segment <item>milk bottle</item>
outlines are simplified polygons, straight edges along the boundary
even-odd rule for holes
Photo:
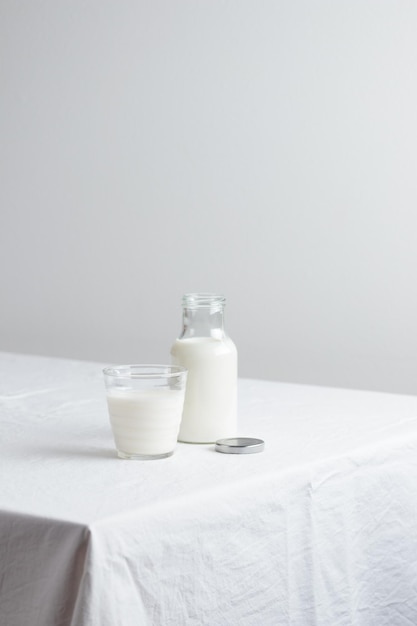
[[[224,331],[224,314],[225,298],[221,295],[202,293],[184,294],[183,301],[183,331],[172,347],[171,354],[173,364],[183,366],[188,370],[188,374],[183,413],[178,439],[183,442],[198,443],[210,443],[222,438],[235,436],[237,428],[237,351],[233,342]]]

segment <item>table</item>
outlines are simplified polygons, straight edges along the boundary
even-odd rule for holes
[[[266,445],[264,453],[238,456],[217,453],[211,445],[179,444],[173,457],[156,461],[127,461],[116,458],[106,407],[100,364],[0,353],[0,625],[5,626],[182,626],[287,626],[329,625],[397,626],[417,624],[417,397],[249,380],[239,380],[240,435],[264,438]]]

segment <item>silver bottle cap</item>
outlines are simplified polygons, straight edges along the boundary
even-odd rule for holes
[[[263,452],[265,445],[262,439],[242,437],[237,437],[235,438],[227,438],[216,441],[215,446],[215,450],[218,452],[230,454],[245,454]]]

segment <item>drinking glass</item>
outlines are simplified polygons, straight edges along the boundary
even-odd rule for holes
[[[171,456],[175,449],[182,416],[187,375],[187,371],[183,366],[169,365],[119,365],[107,367],[103,370],[109,415],[117,453],[120,458],[141,460],[152,459],[159,459]]]

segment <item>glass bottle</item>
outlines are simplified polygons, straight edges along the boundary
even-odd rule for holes
[[[221,438],[236,436],[237,426],[237,350],[235,344],[226,334],[224,328],[224,318],[225,296],[207,293],[191,293],[183,295],[183,331],[171,348],[172,363],[187,368],[188,373],[183,415],[178,439],[183,442],[196,443],[211,443]]]

